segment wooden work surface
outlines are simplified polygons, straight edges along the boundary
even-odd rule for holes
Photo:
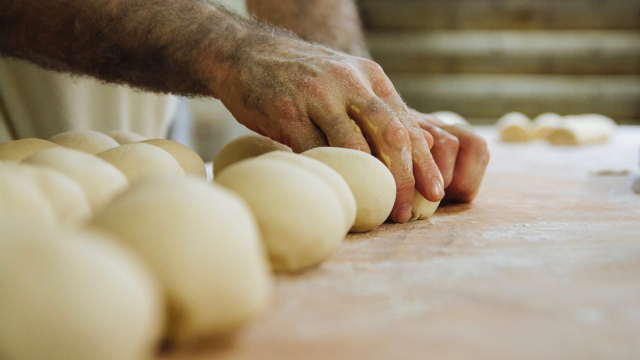
[[[492,158],[481,190],[474,204],[447,206],[439,209],[430,221],[413,222],[405,225],[387,224],[370,233],[349,236],[335,256],[318,268],[296,276],[277,276],[275,301],[270,312],[244,330],[231,346],[164,355],[163,359],[536,359],[640,359],[640,197],[631,190],[634,179],[638,177],[640,128],[622,127],[610,144],[573,148],[553,147],[542,142],[523,144],[498,144],[494,128],[478,129],[490,144]],[[630,170],[632,174],[615,176],[592,173],[604,170]]]

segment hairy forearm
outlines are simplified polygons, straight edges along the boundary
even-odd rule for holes
[[[258,20],[291,30],[303,39],[325,45],[334,49],[356,56],[370,58],[363,36],[359,15],[354,0],[247,0],[247,8]]]
[[[259,41],[262,36],[273,36],[272,31],[254,21],[242,18],[204,0],[0,0],[0,53],[30,61],[47,68],[79,74],[91,75],[108,82],[123,83],[151,91],[190,95],[217,96],[221,85],[233,64],[242,53],[242,48]]]

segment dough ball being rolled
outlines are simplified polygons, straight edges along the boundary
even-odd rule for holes
[[[24,160],[23,163],[52,168],[66,175],[76,181],[83,189],[94,212],[96,212],[106,205],[113,197],[124,190],[128,185],[128,181],[124,174],[115,166],[100,158],[92,155],[68,148],[59,147],[55,148],[44,149]]]
[[[123,131],[108,131],[103,133],[112,138],[121,145],[139,142],[147,140],[147,138],[143,136],[133,132]]]
[[[277,270],[296,271],[319,264],[333,254],[341,245],[346,234],[345,216],[343,207],[337,194],[327,182],[309,170],[285,161],[259,157],[237,163],[229,167],[219,174],[215,181],[237,193],[248,203],[257,219],[273,268]]]
[[[260,156],[259,158],[281,160],[286,161],[311,171],[329,184],[337,194],[343,206],[345,213],[345,225],[346,223],[345,234],[353,226],[356,216],[357,207],[355,198],[344,178],[329,166],[313,158],[292,153],[280,151],[274,151]]]
[[[390,171],[376,158],[366,153],[355,150],[333,147],[319,147],[307,151],[302,154],[316,159],[326,164],[338,172],[345,180],[349,186],[356,200],[357,210],[355,222],[351,229],[352,232],[363,232],[373,230],[383,223],[389,216],[394,205],[396,194],[395,181]]]
[[[517,112],[512,112],[507,114],[506,114],[498,120],[497,125],[501,140],[507,142],[525,142],[531,140],[533,133],[533,126],[530,119],[524,114]]]
[[[16,140],[0,143],[0,160],[7,162],[19,162],[33,154],[43,149],[51,147],[59,147],[61,146],[48,141],[35,138],[26,138],[24,139]]]
[[[143,143],[149,144],[157,146],[171,154],[178,162],[186,173],[190,174],[206,179],[207,177],[205,166],[201,157],[188,147],[180,143],[171,140],[163,139],[152,139],[143,141]]]
[[[293,152],[289,147],[264,136],[256,134],[247,134],[236,139],[230,142],[219,151],[214,160],[213,165],[214,177],[228,166],[242,160],[258,156],[270,152],[278,150],[289,152]]]
[[[603,115],[595,114],[587,114],[583,115],[566,116],[564,122],[561,126],[550,133],[548,140],[552,145],[581,145],[604,142],[610,139],[613,135],[617,126],[614,120]]]
[[[89,130],[73,130],[56,135],[49,139],[52,142],[67,148],[70,148],[94,155],[112,148],[118,147],[119,145],[117,141],[102,133]]]
[[[89,219],[92,214],[91,206],[85,193],[81,186],[69,177],[58,171],[46,167],[34,166],[23,164],[2,164],[0,168],[0,173],[7,174],[13,172],[15,177],[21,177],[21,182],[25,183],[31,183],[48,202],[56,215],[57,221],[71,225],[81,223]]]
[[[447,125],[459,125],[468,126],[469,124],[467,120],[463,117],[457,113],[450,111],[437,111],[439,112],[430,113]]]
[[[132,183],[146,176],[168,173],[169,174],[184,174],[184,170],[173,156],[166,151],[156,146],[143,143],[134,143],[120,146],[98,154],[97,156],[107,161],[124,173],[130,183]]]
[[[3,359],[92,360],[139,360],[152,358],[158,345],[164,324],[161,293],[154,279],[144,265],[126,250],[115,244],[116,240],[95,232],[63,233],[30,225],[0,224],[0,294],[0,353]]]
[[[540,139],[548,139],[550,133],[562,125],[563,121],[563,117],[555,113],[543,113],[533,119],[534,133],[534,137]]]
[[[410,220],[420,220],[429,218],[435,212],[439,205],[441,201],[435,202],[431,202],[427,200],[415,189],[412,206],[412,212]]]
[[[159,277],[168,297],[169,325],[169,338],[178,343],[193,342],[207,337],[228,333],[265,310],[271,296],[271,277],[255,220],[246,204],[236,195],[217,185],[212,185],[195,178],[165,175],[145,179],[135,184],[109,204],[105,209],[94,218],[93,225],[117,235],[151,265]]]

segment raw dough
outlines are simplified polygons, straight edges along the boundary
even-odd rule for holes
[[[216,156],[213,163],[214,178],[224,169],[228,166],[236,162],[249,158],[255,157],[269,152],[278,150],[282,151],[293,152],[290,148],[267,137],[256,134],[247,134],[236,139],[230,142],[221,149]]]
[[[556,129],[562,125],[563,121],[563,117],[555,113],[544,113],[533,119],[534,131],[534,137],[540,139],[548,139],[549,135]]]
[[[435,212],[439,205],[441,201],[435,202],[431,202],[427,200],[416,190],[414,194],[412,206],[412,214],[410,220],[420,220],[429,218]]]
[[[207,175],[204,163],[201,157],[187,146],[171,140],[163,139],[153,139],[142,141],[145,143],[157,146],[171,154],[178,162],[186,173],[189,174],[206,179]]]
[[[21,177],[20,182],[25,184],[29,182],[33,184],[33,188],[38,189],[40,194],[48,201],[54,212],[58,221],[66,225],[71,225],[81,223],[87,220],[91,217],[92,213],[91,207],[84,191],[77,182],[60,172],[46,167],[35,166],[20,164],[9,163],[0,165],[0,174],[9,176],[12,171],[16,177]]]
[[[19,162],[42,149],[52,147],[59,147],[61,146],[48,141],[35,138],[26,138],[24,139],[16,140],[0,143],[0,160],[8,162]]]
[[[103,159],[75,150],[61,147],[55,148],[44,149],[24,160],[23,163],[52,168],[63,173],[77,182],[83,189],[92,208],[94,213],[102,208],[116,195],[124,190],[128,185],[128,181],[124,174],[117,168]]]
[[[343,206],[345,213],[345,225],[346,223],[345,234],[352,227],[355,221],[357,208],[355,198],[347,183],[341,175],[327,165],[313,158],[292,153],[280,151],[274,151],[260,156],[259,158],[272,159],[286,161],[309,170],[327,182],[331,186],[338,196]]]
[[[196,341],[206,337],[227,333],[262,312],[269,303],[271,291],[271,278],[255,220],[246,204],[236,195],[220,187],[195,178],[166,175],[159,175],[139,182],[115,199],[100,213],[94,218],[93,224],[119,236],[149,263],[158,275],[168,296],[170,325],[169,337],[179,343]]]
[[[566,116],[564,122],[560,127],[556,129],[549,135],[548,140],[551,144],[558,145],[581,145],[602,142],[609,140],[613,135],[617,126],[613,120],[605,116],[597,114],[587,114],[583,115]]]
[[[457,113],[450,111],[438,111],[439,112],[430,113],[447,125],[458,125],[469,126],[468,121],[463,117]]]
[[[109,131],[103,133],[112,138],[121,145],[145,141],[147,138],[143,136],[133,132],[123,131]]]
[[[256,217],[274,269],[278,270],[295,271],[316,265],[328,258],[339,248],[346,234],[345,214],[338,195],[327,182],[309,170],[285,161],[258,157],[241,161],[229,167],[214,180],[237,193],[248,203]]]
[[[23,220],[27,220],[31,222],[52,228],[57,225],[57,216],[49,200],[42,192],[37,182],[32,180],[25,172],[7,170],[7,165],[11,164],[0,164],[0,219],[4,219],[9,223],[14,223]]]
[[[498,120],[497,125],[501,140],[507,142],[525,142],[531,140],[533,133],[533,126],[530,119],[524,114],[517,112],[512,112],[507,114],[506,114]]]
[[[319,147],[307,151],[302,154],[319,160],[334,169],[345,179],[356,199],[357,209],[356,219],[351,229],[352,232],[363,232],[375,229],[387,219],[393,207],[396,195],[395,181],[391,173],[378,159],[364,152],[349,149],[329,147]]]
[[[124,173],[130,183],[132,183],[146,176],[165,173],[174,174],[184,174],[184,170],[173,156],[166,151],[156,146],[143,143],[134,143],[120,146],[98,154],[97,156],[112,164]]]
[[[119,146],[118,142],[105,134],[89,130],[73,130],[56,135],[49,139],[52,142],[60,145],[69,148],[85,152],[91,154],[96,154]]]
[[[3,359],[22,360],[133,360],[150,359],[154,354],[162,333],[163,325],[162,299],[160,290],[151,274],[134,256],[116,244],[116,240],[94,232],[64,233],[40,228],[31,224],[2,224],[0,219],[0,295],[0,353]]]

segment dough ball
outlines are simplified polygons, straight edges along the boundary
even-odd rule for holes
[[[168,296],[170,325],[169,337],[179,343],[189,342],[229,332],[262,312],[268,305],[271,292],[271,278],[255,220],[246,204],[237,196],[219,186],[209,184],[196,178],[163,175],[141,180],[119,196],[94,218],[93,224],[97,227],[116,234],[150,264],[158,276]]]
[[[119,146],[118,142],[106,135],[95,131],[87,130],[73,130],[56,135],[49,139],[52,142],[67,148],[69,148],[95,155],[99,153]]]
[[[248,203],[257,219],[274,270],[296,271],[318,264],[332,255],[340,246],[346,234],[345,217],[343,207],[336,193],[327,182],[309,170],[285,161],[272,159],[257,158],[243,161],[228,167],[214,180],[238,194]]]
[[[128,185],[128,181],[124,174],[117,168],[103,159],[76,150],[60,147],[54,148],[44,149],[24,160],[23,163],[52,168],[64,174],[77,182],[83,189],[94,212],[96,212],[103,207],[116,195],[124,190]]]
[[[415,189],[412,205],[412,214],[410,220],[420,220],[429,218],[435,212],[439,205],[441,201],[435,202],[431,202],[427,200]]]
[[[312,172],[327,182],[331,186],[338,196],[343,206],[345,217],[345,225],[346,223],[345,233],[349,231],[355,221],[357,208],[355,198],[344,178],[329,166],[313,158],[292,153],[280,151],[274,151],[260,156],[259,158],[281,160],[300,166]]]
[[[35,138],[26,138],[24,139],[16,140],[0,143],[0,160],[7,162],[19,162],[42,149],[52,147],[60,147],[60,146],[49,141]]]
[[[303,155],[314,158],[326,164],[335,170],[345,179],[356,199],[357,209],[356,219],[352,228],[351,232],[365,232],[375,229],[385,221],[390,214],[394,204],[396,195],[396,188],[395,181],[390,171],[376,158],[366,153],[355,150],[333,147],[320,147],[305,151]]]
[[[0,331],[0,353],[3,359],[22,360],[138,360],[151,358],[162,335],[163,319],[161,293],[155,281],[148,271],[134,256],[115,244],[115,240],[94,232],[72,233],[61,233],[32,226],[18,227],[14,224],[0,225],[0,231],[3,235],[0,244]]]
[[[524,114],[517,112],[512,112],[507,114],[506,114],[498,120],[497,125],[501,140],[507,142],[525,142],[531,140],[533,133],[533,126],[530,119]]]
[[[33,184],[34,188],[48,201],[56,216],[57,220],[65,224],[74,224],[81,223],[89,219],[92,214],[91,207],[84,191],[77,182],[60,172],[49,168],[37,166],[18,164],[3,164],[0,170],[1,173],[8,173],[13,172],[15,177],[21,177],[21,182]]]
[[[139,142],[147,140],[147,138],[143,136],[133,132],[123,131],[109,131],[103,133],[112,138],[121,145]]]
[[[555,113],[543,113],[533,119],[534,131],[534,137],[540,139],[547,139],[552,131],[556,129],[562,125],[563,121],[563,117]]]
[[[165,173],[172,174],[184,174],[184,170],[173,156],[166,151],[156,146],[143,143],[134,143],[120,146],[98,154],[97,156],[112,164],[125,174],[130,183],[138,180],[146,176]]]
[[[439,112],[430,113],[447,125],[458,125],[469,126],[468,121],[463,117],[457,113],[450,111],[438,111]]]
[[[597,114],[586,114],[582,115],[566,116],[562,125],[550,133],[548,140],[551,144],[558,145],[582,145],[608,141],[613,135],[617,126],[613,120],[605,116]]]
[[[53,228],[57,223],[57,216],[49,200],[42,192],[38,183],[24,172],[12,170],[12,165],[8,171],[6,166],[14,164],[0,164],[0,218],[12,223],[24,220],[43,226]]]
[[[207,177],[205,166],[201,157],[188,147],[180,143],[171,140],[163,139],[152,139],[143,141],[143,143],[154,145],[166,151],[176,159],[185,172],[185,173],[194,175],[206,179]]]
[[[213,163],[214,178],[224,169],[228,166],[242,160],[258,156],[270,152],[278,150],[289,152],[293,152],[290,148],[267,137],[256,134],[247,134],[236,139],[230,142],[221,149],[216,156]]]

